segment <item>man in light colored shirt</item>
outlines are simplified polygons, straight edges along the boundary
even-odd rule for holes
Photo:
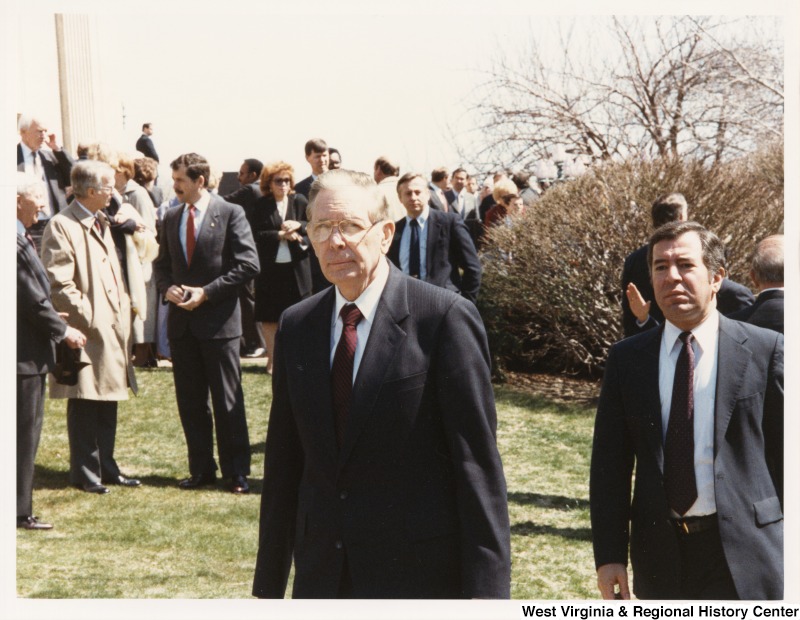
[[[779,599],[783,597],[783,337],[778,333],[727,319],[717,311],[717,296],[724,277],[724,246],[716,236],[695,222],[676,221],[659,228],[650,239],[648,257],[655,298],[667,321],[660,327],[623,340],[610,349],[597,413],[591,467],[590,498],[594,550],[599,586],[603,598],[630,598],[627,570],[629,540],[634,592],[639,599]],[[636,468],[633,501],[630,490],[634,464]]]
[[[325,173],[312,185],[307,232],[332,287],[287,309],[282,316],[275,345],[272,405],[266,443],[259,540],[253,595],[265,598],[283,598],[291,566],[295,562],[293,598],[509,598],[510,583],[510,536],[503,469],[496,446],[496,420],[485,331],[475,306],[451,292],[405,276],[385,259],[395,230],[377,186],[368,175],[341,169]]]

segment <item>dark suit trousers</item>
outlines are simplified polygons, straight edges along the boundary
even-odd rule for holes
[[[114,478],[120,475],[120,471],[113,456],[117,423],[117,402],[80,399],[68,399],[67,410],[67,426],[70,451],[70,482],[75,485],[94,485]]]
[[[725,556],[719,531],[716,527],[711,530],[687,535],[679,535],[678,540],[680,553],[681,579],[681,600],[739,600]]]
[[[210,474],[217,470],[213,452],[213,429],[215,425],[221,473],[223,477],[245,476],[250,474],[250,446],[241,381],[241,371],[239,359],[239,338],[199,340],[187,331],[182,337],[170,340],[175,388],[179,413],[187,443],[190,475]],[[208,404],[209,390],[214,411],[213,422]]]
[[[17,518],[32,516],[32,494],[35,458],[39,443],[44,414],[45,375],[25,375],[17,374]]]
[[[251,351],[257,348],[265,348],[265,342],[262,330],[256,321],[254,316],[255,300],[255,285],[253,280],[251,280],[241,287],[239,297],[241,311],[242,335],[242,346],[245,351]]]

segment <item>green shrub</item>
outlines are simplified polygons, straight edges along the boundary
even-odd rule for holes
[[[497,369],[538,370],[600,375],[609,346],[622,337],[620,276],[625,256],[646,242],[651,232],[650,205],[659,195],[674,191],[683,193],[689,204],[689,216],[714,231],[726,242],[729,254],[728,272],[732,279],[749,286],[748,260],[756,241],[779,230],[783,220],[783,146],[777,143],[743,159],[710,169],[695,162],[636,161],[599,165],[577,180],[561,183],[551,189],[511,227],[495,227],[488,232],[482,254],[484,273],[479,305],[488,330]]]

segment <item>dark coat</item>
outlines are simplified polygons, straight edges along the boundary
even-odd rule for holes
[[[47,189],[54,209],[54,215],[67,207],[67,201],[66,188],[71,185],[70,175],[74,160],[65,150],[55,151],[42,150],[38,150],[45,176]],[[23,170],[24,160],[21,144],[17,144],[17,162],[18,170]]]
[[[158,290],[163,296],[171,285],[202,286],[209,299],[191,312],[174,305],[170,307],[167,330],[169,339],[180,337],[188,328],[198,340],[241,337],[241,324],[238,287],[255,277],[259,270],[259,262],[250,227],[240,206],[228,203],[213,194],[199,231],[191,266],[187,264],[179,236],[181,217],[185,206],[167,210],[163,220],[158,256],[153,264]]]
[[[38,256],[27,239],[17,233],[17,374],[30,375],[40,375],[52,371],[55,364],[55,345],[63,340],[66,330],[66,322],[58,315],[51,302],[51,290],[49,280]]]
[[[783,335],[720,316],[717,379],[714,418],[714,487],[719,529],[724,553],[740,599],[778,599],[783,598]],[[659,393],[659,352],[663,327],[618,342],[610,349],[596,417],[591,469],[590,500],[594,553],[597,567],[610,563],[627,564],[629,537],[634,591],[639,598],[675,599],[680,593],[680,563],[675,528],[669,521],[670,512],[664,486],[664,461],[661,407]],[[635,462],[633,500],[629,491]]]
[[[474,303],[477,299],[481,278],[481,267],[476,250],[464,221],[455,213],[447,213],[430,209],[426,228],[427,234],[426,263],[426,282],[455,291]],[[396,231],[387,257],[397,266],[400,267],[400,242],[406,223],[406,217],[396,222]]]
[[[760,293],[757,297],[755,303],[729,315],[731,319],[742,321],[779,332],[784,333],[784,290],[771,289]]]
[[[160,161],[152,139],[147,134],[142,134],[136,142],[136,150],[145,156],[155,160],[156,162]]]
[[[510,590],[510,540],[505,481],[496,444],[496,419],[485,331],[475,306],[449,291],[414,280],[393,267],[381,297],[353,389],[353,402],[341,450],[336,447],[330,377],[331,323],[336,291],[324,291],[291,307],[283,314],[276,340],[272,405],[267,439],[258,554],[253,591],[259,597],[283,597],[292,560],[295,564],[293,598],[337,598],[345,556],[354,598],[508,598]]]

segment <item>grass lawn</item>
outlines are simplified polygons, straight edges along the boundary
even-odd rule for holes
[[[69,455],[65,418],[66,401],[48,401],[35,476],[34,512],[56,526],[50,532],[17,531],[17,592],[20,597],[47,598],[249,598],[256,551],[260,489],[271,388],[260,364],[243,366],[244,388],[253,457],[251,495],[235,497],[222,486],[189,492],[178,489],[177,480],[188,475],[185,443],[175,404],[171,369],[137,370],[140,396],[120,404],[116,456],[123,473],[140,478],[144,486],[134,489],[115,487],[105,496],[90,495],[69,486],[68,474]],[[512,387],[497,387],[498,440],[508,482],[512,538],[512,597],[516,599],[569,599],[596,598],[588,508],[588,472],[594,409],[586,404],[566,405]]]

